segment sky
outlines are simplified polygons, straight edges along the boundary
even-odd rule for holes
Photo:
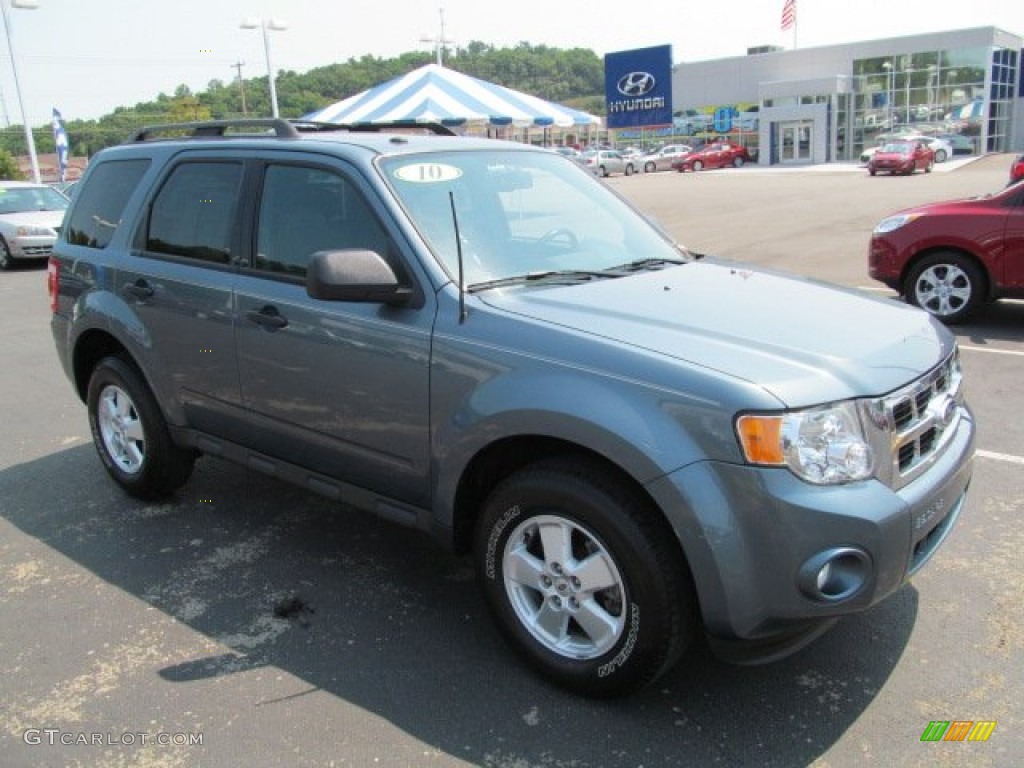
[[[724,2],[689,3],[676,0],[645,0],[639,13],[607,12],[608,1],[560,3],[549,0],[441,0],[79,0],[39,0],[36,10],[12,9],[7,13],[27,120],[34,127],[48,123],[54,107],[67,119],[94,119],[121,107],[153,100],[161,93],[172,94],[181,83],[202,92],[211,80],[230,82],[238,75],[234,63],[241,61],[246,79],[267,75],[261,30],[239,28],[244,18],[280,19],[289,28],[269,33],[273,70],[304,71],[368,54],[385,58],[413,50],[433,50],[433,44],[420,39],[440,37],[443,7],[444,36],[459,46],[476,40],[501,48],[524,42],[560,48],[586,47],[598,54],[658,45],[672,45],[674,63],[744,55],[748,47],[767,44],[794,47],[794,33],[780,31],[783,0],[728,0]],[[804,48],[989,25],[1024,37],[1024,0],[797,0],[796,46]],[[9,50],[0,42],[0,120],[5,125],[22,123]]]

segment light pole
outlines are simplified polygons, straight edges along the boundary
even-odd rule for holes
[[[247,17],[239,26],[244,29],[262,28],[263,43],[268,75],[272,112],[273,117],[279,117],[278,105],[274,73],[272,68],[270,47],[268,31],[283,31],[287,29],[287,24],[275,18],[263,19],[255,17]]]
[[[12,39],[7,0],[0,0],[0,8],[2,12],[17,97],[27,145],[33,176],[35,183],[41,183],[41,178],[37,154],[33,135],[27,119],[19,80],[15,54]],[[10,0],[11,7],[19,9],[33,10],[38,8],[38,0]]]

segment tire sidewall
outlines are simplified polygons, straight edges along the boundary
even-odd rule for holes
[[[89,382],[86,401],[90,429],[95,448],[107,472],[129,494],[139,498],[150,499],[164,495],[182,483],[191,471],[191,462],[186,453],[172,444],[163,415],[142,376],[132,365],[117,357],[109,357],[100,361],[93,370]],[[111,456],[100,432],[97,415],[99,399],[106,386],[118,386],[131,399],[140,421],[145,443],[145,453],[139,472],[126,473]]]
[[[545,677],[580,694],[595,696],[614,696],[630,692],[649,682],[679,655],[672,653],[670,639],[673,635],[671,601],[682,599],[671,592],[670,579],[662,573],[641,528],[628,517],[606,491],[566,478],[538,472],[503,483],[489,498],[477,530],[476,552],[480,580],[494,619],[519,653]],[[570,659],[545,647],[523,626],[510,601],[504,581],[503,560],[508,538],[521,524],[541,515],[555,515],[576,524],[601,544],[615,563],[624,584],[623,607],[625,627],[612,649],[595,658],[586,660]]]

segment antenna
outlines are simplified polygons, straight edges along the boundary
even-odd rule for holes
[[[458,271],[459,309],[459,324],[465,323],[467,312],[465,304],[465,288],[464,265],[463,254],[453,191],[449,190],[449,198],[455,235]]]

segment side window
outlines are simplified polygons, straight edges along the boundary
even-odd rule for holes
[[[388,236],[360,193],[347,179],[336,173],[316,168],[275,164],[266,167],[260,205],[256,255],[254,265],[257,269],[304,278],[310,257],[320,250],[364,249],[375,251],[387,259],[392,251]]]
[[[221,264],[229,263],[231,256],[231,240],[242,172],[242,164],[233,162],[186,162],[175,168],[156,196],[151,209],[146,249],[152,252],[186,257]]]
[[[100,164],[90,175],[88,183],[80,187],[67,227],[67,241],[72,244],[101,249],[107,246],[120,225],[126,203],[151,164],[149,159],[113,161]]]

